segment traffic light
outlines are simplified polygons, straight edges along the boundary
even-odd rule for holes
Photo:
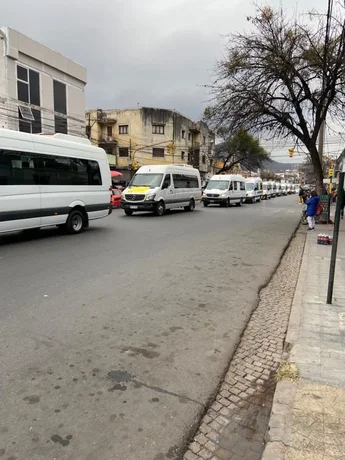
[[[289,157],[292,158],[293,158],[294,152],[294,148],[289,148],[288,153],[289,151]]]
[[[173,143],[171,143],[167,145],[167,153],[169,153],[170,154],[175,152],[175,144]]]

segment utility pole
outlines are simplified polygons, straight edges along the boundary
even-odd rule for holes
[[[324,148],[324,139],[325,133],[326,121],[324,120],[321,125],[319,134],[318,147],[319,154],[321,165],[322,167]]]
[[[333,292],[335,272],[336,261],[338,241],[341,212],[342,204],[344,197],[344,172],[340,172],[339,175],[338,192],[337,196],[335,216],[333,238],[330,266],[329,273],[328,290],[327,295],[327,304],[332,304]]]
[[[173,111],[173,131],[172,135],[173,133],[172,140],[173,145],[172,158],[172,164],[174,164],[174,160],[175,146],[175,108]]]

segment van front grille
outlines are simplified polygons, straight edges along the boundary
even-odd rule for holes
[[[207,194],[207,197],[212,198],[218,198],[219,196],[219,194]]]
[[[126,194],[125,197],[126,201],[143,201],[145,197],[145,195],[143,194]]]

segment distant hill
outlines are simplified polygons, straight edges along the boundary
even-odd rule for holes
[[[282,173],[286,171],[288,169],[297,169],[302,165],[299,163],[281,163],[274,160],[270,160],[265,162],[262,168],[264,170],[268,170],[275,173]]]

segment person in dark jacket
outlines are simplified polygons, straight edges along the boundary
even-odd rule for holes
[[[313,231],[315,228],[315,218],[317,206],[319,202],[319,196],[318,196],[316,191],[314,189],[311,193],[311,197],[306,203],[307,207],[307,211],[308,229],[309,231]]]

